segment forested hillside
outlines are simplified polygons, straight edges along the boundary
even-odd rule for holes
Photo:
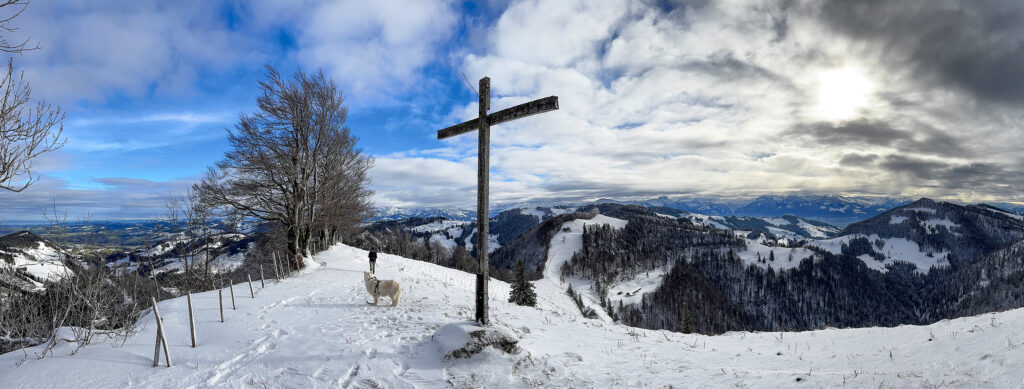
[[[648,328],[662,328],[683,331],[689,321],[699,333],[720,333],[732,330],[802,330],[827,327],[895,326],[901,324],[926,324],[942,319],[1023,306],[1024,296],[1017,285],[1024,274],[1023,244],[1024,228],[1015,216],[987,206],[960,206],[925,199],[848,227],[833,240],[813,241],[804,247],[774,247],[722,230],[692,224],[687,220],[662,217],[643,207],[604,204],[590,208],[590,213],[571,216],[585,218],[596,212],[629,221],[623,228],[591,227],[583,229],[582,245],[561,270],[562,277],[586,279],[610,315],[628,324]],[[663,271],[659,288],[635,298],[615,287]],[[901,255],[927,256],[931,251],[933,259],[948,255],[953,265],[921,268],[910,259],[902,260]],[[542,244],[508,246],[508,257],[542,258]],[[890,246],[895,238],[914,243],[921,251],[879,253],[884,239]],[[557,220],[545,230],[557,230]],[[884,263],[866,253],[884,258]],[[535,234],[534,240],[547,236]]]

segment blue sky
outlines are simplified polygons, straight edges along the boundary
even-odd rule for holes
[[[40,49],[12,57],[33,88],[32,97],[62,106],[67,146],[36,161],[41,180],[23,194],[0,193],[0,219],[37,219],[39,204],[56,202],[72,215],[92,214],[94,218],[159,217],[164,197],[183,191],[226,151],[225,132],[243,112],[251,112],[265,63],[285,73],[322,69],[343,88],[349,107],[349,125],[365,152],[377,158],[371,174],[377,205],[473,207],[475,192],[475,136],[438,142],[435,130],[476,116],[475,96],[464,80],[491,76],[495,110],[551,94],[560,96],[561,110],[497,127],[492,136],[493,202],[659,195],[746,196],[768,193],[827,193],[861,195],[928,196],[969,201],[1024,201],[1020,175],[1024,92],[1024,31],[1016,24],[998,22],[1006,15],[1024,15],[1018,2],[924,1],[886,2],[774,1],[424,1],[183,1],[171,3],[102,0],[50,2],[36,0],[14,22],[20,29],[9,36],[39,43]]]

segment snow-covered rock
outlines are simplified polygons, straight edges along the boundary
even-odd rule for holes
[[[432,341],[436,343],[445,360],[460,358],[470,358],[488,348],[510,354],[516,354],[519,350],[517,344],[519,339],[508,330],[498,326],[481,326],[473,322],[449,323],[443,326],[431,336]]]

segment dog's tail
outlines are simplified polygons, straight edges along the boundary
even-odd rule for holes
[[[398,305],[401,293],[401,286],[397,284],[396,285],[396,289],[397,289],[394,295],[393,302],[392,306],[396,306]]]

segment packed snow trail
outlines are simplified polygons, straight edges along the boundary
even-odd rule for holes
[[[1024,309],[941,322],[928,326],[902,326],[897,328],[833,329],[796,333],[731,333],[720,336],[687,335],[663,331],[651,331],[582,318],[564,295],[538,289],[538,309],[507,304],[508,284],[491,281],[491,321],[519,336],[522,351],[512,356],[491,349],[468,359],[444,361],[432,334],[443,325],[471,319],[475,279],[471,274],[383,254],[377,264],[381,279],[395,279],[403,283],[402,303],[397,307],[368,305],[361,272],[367,268],[365,251],[339,245],[312,259],[318,264],[297,276],[258,290],[255,300],[248,297],[246,284],[236,285],[237,312],[226,302],[226,323],[219,322],[216,291],[194,295],[200,347],[191,349],[184,297],[159,303],[175,366],[151,368],[155,330],[152,314],[139,320],[146,328],[117,349],[101,343],[84,347],[77,355],[71,356],[72,345],[63,344],[42,361],[34,358],[37,348],[0,355],[0,384],[5,388],[74,388],[329,387],[666,387],[840,387],[1018,387],[1024,377]]]
[[[615,229],[622,229],[628,222],[599,214],[590,219],[576,219],[563,223],[559,230],[552,238],[549,244],[547,257],[545,261],[542,280],[537,283],[538,293],[557,299],[557,306],[574,306],[572,301],[566,292],[568,285],[572,286],[579,295],[585,306],[590,307],[599,318],[610,323],[611,319],[601,306],[599,297],[592,290],[592,281],[575,278],[561,278],[561,269],[564,263],[571,261],[573,255],[581,249],[583,240],[582,236],[584,227],[590,228],[607,225]]]

